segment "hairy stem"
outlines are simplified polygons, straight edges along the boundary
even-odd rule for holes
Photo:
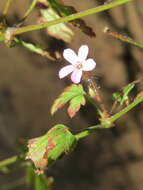
[[[33,25],[17,28],[15,32],[14,31],[13,35],[18,35],[23,33],[32,31],[41,29],[46,28],[48,27],[56,24],[68,22],[76,19],[84,17],[90,15],[104,11],[118,6],[126,3],[131,1],[133,0],[119,0],[112,2],[108,4],[104,4],[104,5],[93,8],[73,14],[69,16],[64,17],[51,21],[39,24]]]

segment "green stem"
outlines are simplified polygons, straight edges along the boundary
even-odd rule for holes
[[[115,114],[108,119],[107,120],[112,123],[121,117],[132,109],[137,105],[142,102],[143,102],[143,96],[140,96],[137,98],[130,104],[119,112]]]
[[[137,105],[142,102],[143,102],[143,96],[141,96],[137,98],[130,104],[125,108],[123,109],[119,112],[115,114],[109,118],[104,120],[101,124],[102,125],[98,125],[92,126],[79,133],[75,135],[76,139],[79,140],[90,135],[95,132],[96,132],[97,129],[101,129],[110,128],[114,126],[113,123],[118,119],[124,115],[132,109]]]
[[[19,156],[13,156],[13,157],[6,159],[2,161],[0,161],[0,168],[4,167],[8,165],[12,164],[17,161],[18,157]]]
[[[79,133],[75,135],[76,139],[79,140],[83,138],[88,136],[93,133],[98,129],[101,129],[105,128],[100,125],[94,125],[96,126],[92,126]]]
[[[76,19],[90,15],[104,11],[118,6],[126,3],[131,1],[133,0],[118,0],[113,2],[112,2],[108,4],[104,4],[104,5],[93,8],[77,13],[73,14],[69,16],[64,17],[51,21],[39,24],[27,26],[19,28],[17,28],[17,30],[12,34],[14,35],[18,35],[23,33],[32,31],[41,29],[46,28],[48,27],[56,24],[68,22]]]
[[[3,16],[5,17],[7,14],[11,4],[13,0],[7,0],[3,11]]]

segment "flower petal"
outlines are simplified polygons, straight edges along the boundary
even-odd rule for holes
[[[82,70],[84,71],[88,71],[93,70],[96,66],[96,62],[92,59],[88,59],[82,63]]]
[[[66,66],[61,69],[60,68],[59,74],[59,78],[63,78],[69,74],[75,70],[73,69],[75,69],[73,65],[70,65]]]
[[[86,45],[82,45],[79,49],[78,53],[78,57],[79,61],[85,61],[87,57],[89,50],[88,46]]]
[[[77,69],[76,71],[75,69],[71,76],[71,79],[73,83],[77,83],[76,84],[80,82],[82,74],[82,69]]]
[[[69,49],[65,49],[63,53],[63,57],[69,62],[74,65],[75,64],[76,64],[78,58],[76,54],[72,49],[68,48]]]

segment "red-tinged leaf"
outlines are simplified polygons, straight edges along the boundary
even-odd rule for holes
[[[59,125],[56,125],[47,132],[47,133],[40,137],[32,139],[28,141],[28,152],[26,158],[26,159],[30,159],[33,163],[36,169],[36,173],[39,174],[43,174],[44,170],[48,167],[49,167],[56,162],[55,161],[59,159],[59,157],[65,153],[72,151],[76,144],[76,137],[67,129],[69,128],[61,124],[57,124]]]
[[[70,106],[68,108],[68,113],[71,118],[73,118],[75,115],[79,110],[81,106],[81,105],[85,105],[85,100],[84,96],[78,96],[74,98],[70,101]]]
[[[72,117],[73,117],[78,110],[80,109],[80,105],[84,105],[85,104],[85,100],[84,95],[86,94],[84,90],[83,89],[82,85],[76,85],[74,84],[64,89],[64,92],[57,98],[52,106],[51,111],[52,116],[56,111],[62,107],[68,102],[70,102],[70,105],[68,109],[69,110],[68,112],[71,118]]]
[[[68,16],[72,14],[77,13],[77,10],[72,6],[67,6],[62,3],[62,2],[55,0],[48,0],[48,1],[50,5],[59,15],[64,16]],[[84,33],[90,37],[96,37],[96,35],[92,28],[88,26],[84,20],[80,19],[77,19],[70,22],[75,26],[76,27],[77,27]]]

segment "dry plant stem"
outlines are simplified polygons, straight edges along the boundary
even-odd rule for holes
[[[5,6],[3,12],[3,13],[4,18],[7,14],[9,10],[11,4],[13,0],[6,0]]]
[[[106,4],[93,8],[77,13],[73,14],[69,16],[64,17],[51,21],[39,24],[33,25],[17,28],[17,30],[12,34],[15,35],[19,35],[23,33],[32,31],[41,29],[46,28],[53,25],[61,23],[65,23],[76,19],[84,17],[90,15],[104,11],[118,6],[126,3],[131,1],[133,0],[119,0],[112,2],[108,4]]]
[[[127,43],[129,43],[140,48],[143,48],[143,43],[137,42],[129,37],[126,36],[122,34],[120,34],[116,32],[111,31],[109,28],[105,28],[104,32],[115,38]]]

